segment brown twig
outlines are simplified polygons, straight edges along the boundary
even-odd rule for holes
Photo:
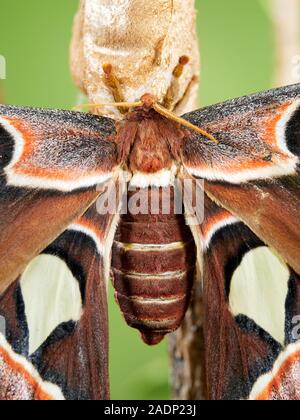
[[[299,82],[300,80],[300,0],[272,0],[269,2],[270,6],[270,12],[273,20],[276,52],[276,60],[275,83],[276,86]]]

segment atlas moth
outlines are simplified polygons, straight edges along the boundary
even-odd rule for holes
[[[133,105],[119,122],[104,117],[78,112],[0,106],[1,146],[1,204],[0,278],[1,290],[0,313],[6,320],[6,336],[12,352],[19,354],[46,383],[57,387],[66,399],[108,399],[107,282],[111,271],[118,301],[127,323],[140,330],[145,343],[155,344],[181,324],[192,292],[196,261],[199,265],[203,290],[207,380],[211,399],[268,398],[298,398],[299,344],[293,322],[298,313],[299,255],[299,84],[237,99],[192,112],[180,118],[173,116],[149,94]],[[151,193],[159,204],[164,191],[169,190],[170,213],[143,214],[120,212],[123,194],[132,180],[143,202]],[[3,396],[19,397],[7,375],[12,367],[13,356],[1,360],[0,374]],[[117,198],[115,213],[102,214],[97,211],[97,203],[103,194],[114,194]],[[195,189],[203,192],[204,219],[187,225],[186,220],[196,218],[192,196]],[[191,179],[184,201],[184,213],[177,214],[173,205],[178,185],[182,185]],[[265,313],[263,303],[265,293],[274,295],[276,313]],[[253,263],[251,282],[241,281],[238,274],[247,259],[247,268]],[[263,256],[269,265],[256,271],[254,260]],[[240,313],[239,300],[249,303],[247,311]],[[28,296],[31,282],[37,286],[35,296]],[[250,305],[258,298],[256,309]],[[253,280],[257,286],[253,297]],[[40,298],[46,294],[48,302]],[[200,177],[205,184],[196,182]]]

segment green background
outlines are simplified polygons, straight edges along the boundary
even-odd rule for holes
[[[72,83],[69,71],[68,53],[73,17],[78,5],[78,0],[0,0],[0,54],[7,59],[7,78],[3,83],[6,102],[11,104],[63,108],[73,107],[78,92]],[[263,4],[268,0],[197,0],[198,18],[198,29],[201,49],[202,63],[200,98],[202,106],[234,97],[271,87],[274,61],[274,53],[271,21]],[[168,399],[170,395],[168,384],[169,373],[166,341],[155,348],[147,348],[141,341],[137,333],[126,326],[113,299],[112,290],[110,290],[110,341],[111,391],[113,399]]]

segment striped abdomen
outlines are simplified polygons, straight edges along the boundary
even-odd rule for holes
[[[175,330],[180,326],[188,306],[193,285],[195,266],[195,245],[189,228],[185,222],[184,215],[174,215],[174,193],[171,189],[171,205],[169,214],[163,214],[161,205],[164,189],[144,189],[139,192],[143,203],[148,203],[148,214],[133,214],[130,208],[126,215],[122,216],[115,238],[112,255],[112,274],[117,300],[128,324],[133,327],[139,329],[145,342],[149,344],[158,344],[166,334]],[[160,203],[158,214],[151,214],[151,205],[153,201]],[[130,195],[128,201],[130,204]]]

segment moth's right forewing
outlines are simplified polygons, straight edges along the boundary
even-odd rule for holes
[[[253,232],[262,240],[277,251],[296,272],[300,273],[299,253],[300,199],[300,122],[300,84],[297,84],[230,101],[188,114],[186,118],[213,135],[220,142],[216,144],[193,133],[184,140],[182,158],[184,166],[191,175],[205,179],[205,191],[213,200],[236,216],[250,227]]]

